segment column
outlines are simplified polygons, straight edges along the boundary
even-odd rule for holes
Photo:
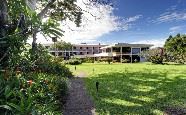
[[[122,47],[120,47],[120,61],[122,64]]]
[[[100,50],[99,47],[98,45],[98,47],[98,55]]]
[[[132,46],[131,49],[131,55],[130,53],[131,59],[131,64],[132,62]]]
[[[138,62],[141,62],[141,46],[140,48],[140,52],[139,57],[140,55],[140,61]]]

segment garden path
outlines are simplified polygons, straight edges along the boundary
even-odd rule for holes
[[[82,78],[82,77],[86,77],[86,74],[84,72],[80,72],[77,77],[70,78],[70,84],[69,95],[68,95],[66,103],[64,107],[64,113],[62,114],[67,115],[95,115],[95,111],[94,104],[91,97],[88,94],[85,87],[84,82]]]

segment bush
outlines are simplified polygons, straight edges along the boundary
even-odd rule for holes
[[[77,65],[82,64],[82,61],[79,59],[69,59],[68,62],[68,64],[73,65]]]
[[[50,74],[59,75],[63,77],[72,77],[73,76],[71,71],[66,66],[61,64],[61,63],[50,61],[43,63],[38,63],[36,64],[37,68],[36,66],[36,71]]]
[[[161,48],[152,48],[154,49],[150,49],[146,51],[143,51],[141,55],[147,59],[149,61],[155,64],[163,64],[163,60],[166,59],[166,55],[163,49]]]
[[[149,59],[152,63],[157,64],[163,64],[163,57],[158,55],[154,56],[151,56]]]
[[[53,57],[53,61],[55,62],[62,63],[64,60],[64,58],[62,57]]]
[[[83,62],[88,63],[94,63],[94,58],[88,57],[84,59],[83,58]]]
[[[109,65],[112,61],[112,58],[110,57],[106,57],[108,58],[102,58],[98,60],[101,62],[108,62]]]
[[[15,67],[11,66],[6,68],[6,70],[2,73],[0,73],[0,113],[3,114],[13,114],[24,115],[37,114],[41,115],[46,114],[60,114],[61,112],[60,111],[62,106],[60,106],[61,102],[64,102],[64,99],[67,93],[68,85],[68,78],[66,77],[70,77],[73,75],[72,74],[66,66],[61,64],[60,62],[48,54],[48,52],[39,47],[38,48],[36,57],[36,60],[32,60],[31,55],[27,52],[18,58],[15,64],[16,66]]]
[[[68,82],[66,78],[60,76],[56,76],[43,73],[29,73],[27,74],[18,74],[15,76],[10,77],[5,76],[2,74],[0,74],[0,87],[1,91],[0,96],[0,113],[15,114],[23,115],[36,114],[48,114],[50,113],[55,114],[59,114],[60,112],[60,105],[62,101],[59,100],[64,98],[67,93],[68,86]]]
[[[128,59],[122,59],[122,63],[127,63],[131,60]]]
[[[35,72],[40,72],[50,74],[63,76],[61,77],[71,77],[72,75],[72,74],[69,69],[70,68],[65,67],[65,64],[62,64],[62,60],[64,60],[61,58],[57,58],[50,55],[46,49],[44,49],[40,44],[37,49],[36,56],[37,58],[38,59],[33,61],[30,57],[32,57],[28,54],[21,59],[20,58],[20,63],[17,64],[17,67],[15,67],[15,70],[19,69],[18,70],[24,73]]]

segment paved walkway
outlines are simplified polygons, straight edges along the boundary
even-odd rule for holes
[[[80,73],[78,77],[72,78],[70,80],[71,88],[70,86],[69,93],[69,97],[68,95],[66,103],[64,107],[64,113],[62,114],[67,115],[95,115],[95,110],[93,102],[91,98],[87,93],[86,89],[85,88],[83,79],[80,77],[85,77],[85,74],[84,73]]]

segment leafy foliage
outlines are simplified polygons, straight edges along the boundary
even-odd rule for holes
[[[4,74],[0,74],[0,86],[1,90],[0,99],[0,112],[3,113],[8,113],[24,115],[27,114],[59,114],[59,104],[64,101],[67,91],[67,77],[71,77],[72,75],[68,68],[63,65],[62,65],[55,60],[51,55],[49,55],[48,51],[43,48],[45,47],[39,46],[35,55],[37,56],[37,60],[33,61],[31,57],[28,46],[21,54],[20,52],[19,58],[11,58],[13,63],[13,66],[5,69],[3,73]]]
[[[58,50],[62,50],[63,51],[68,50],[66,51],[72,50],[73,45],[72,44],[68,42],[68,43],[64,41],[60,41],[56,43],[54,44],[56,45],[52,45],[52,49],[56,49],[57,47]]]
[[[61,96],[65,96],[67,92],[67,82],[65,77],[63,76],[55,76],[47,74],[41,73],[29,73],[27,74],[17,74],[17,75],[13,77],[5,78],[5,76],[1,74],[0,77],[1,81],[0,82],[1,91],[0,96],[0,111],[1,113],[5,113],[9,112],[9,113],[22,115],[29,114],[46,114],[50,112],[59,114],[59,106],[60,102],[55,100],[60,100]]]
[[[122,63],[127,63],[131,61],[128,59],[122,59]]]
[[[34,1],[26,0],[7,0],[3,1],[2,0],[4,6],[0,9],[0,11],[4,11],[2,15],[9,18],[2,18],[5,19],[0,22],[0,44],[3,50],[1,54],[0,55],[0,61],[5,62],[3,65],[7,66],[7,62],[8,61],[4,58],[7,58],[8,54],[12,54],[13,52],[8,50],[10,49],[12,50],[16,47],[19,52],[20,46],[24,46],[25,45],[25,41],[27,41],[28,37],[28,36],[33,37],[32,50],[32,54],[34,55],[37,48],[36,41],[37,40],[36,35],[39,32],[45,36],[45,37],[50,36],[48,37],[55,36],[59,38],[63,35],[63,32],[59,27],[60,24],[57,22],[62,20],[69,19],[79,25],[81,18],[80,14],[81,15],[79,7],[75,4],[75,0],[63,0],[65,1],[57,0],[47,1],[39,0],[35,0],[36,4],[31,4],[35,2]],[[45,17],[48,17],[46,21],[41,20]],[[40,13],[36,14],[36,9],[41,12]],[[32,56],[32,58],[34,61],[37,57]],[[16,51],[13,53],[15,54],[18,52]],[[9,46],[13,47],[13,48],[9,48]],[[30,5],[34,7],[29,7]],[[11,58],[15,56],[10,57]]]
[[[94,63],[94,57],[85,57],[87,58],[83,59],[83,62],[88,63]]]
[[[154,49],[150,49],[146,51],[143,51],[141,55],[147,59],[149,61],[155,64],[163,64],[164,54],[165,56],[164,51],[164,49],[162,48],[152,48]]]
[[[68,64],[73,65],[77,65],[82,64],[82,60],[75,58],[70,59],[68,60]]]
[[[98,60],[101,62],[108,62],[109,65],[112,61],[112,57],[108,57],[106,58],[102,58]]]
[[[152,63],[157,64],[162,64],[163,62],[163,57],[158,55],[153,55],[155,56],[151,56],[149,59]]]
[[[179,63],[183,63],[186,62],[186,35],[182,35],[178,34],[177,35],[173,37],[171,36],[169,36],[169,37],[166,41],[164,46],[166,50],[167,56],[172,57],[172,60]]]

